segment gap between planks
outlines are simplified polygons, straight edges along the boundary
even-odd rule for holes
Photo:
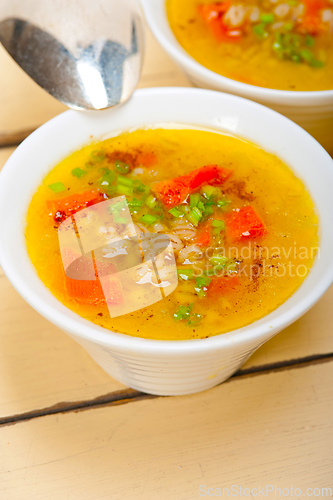
[[[24,130],[16,132],[6,134],[0,133],[0,148],[5,148],[15,146],[17,146],[33,132],[34,132],[35,128],[31,128],[33,129]]]
[[[56,405],[11,416],[0,418],[0,428],[9,425],[13,425],[20,422],[55,414],[64,413],[76,412],[109,406],[116,406],[148,399],[154,399],[166,396],[162,396],[147,394],[130,388],[103,395],[93,399],[74,402],[69,402],[57,403]],[[240,369],[229,379],[225,383],[229,383],[236,379],[256,376],[274,372],[278,372],[298,368],[304,368],[311,365],[319,364],[333,361],[333,353],[315,355],[268,364],[256,366],[246,369]]]

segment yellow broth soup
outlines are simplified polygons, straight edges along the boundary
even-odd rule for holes
[[[213,3],[209,0],[167,0],[167,12],[170,25],[179,43],[198,62],[209,69],[228,78],[256,86],[284,90],[307,91],[333,90],[333,0],[228,0]]]
[[[41,280],[60,302],[81,316],[104,328],[142,338],[173,340],[205,338],[246,326],[274,310],[291,296],[304,280],[315,258],[318,242],[318,222],[312,201],[303,184],[281,160],[246,141],[211,131],[188,129],[154,129],[133,131],[87,146],[60,162],[45,178],[32,199],[27,213],[26,240],[29,256]],[[99,276],[95,266],[96,281],[77,281],[65,275],[60,253],[58,233],[59,227],[88,207],[98,207],[101,202],[124,196],[137,232],[166,234],[171,238],[177,267],[178,283],[174,291],[148,306],[113,318],[113,308],[131,299],[131,290],[125,289],[115,272],[110,278],[113,296],[107,304],[98,282]],[[111,246],[114,229],[95,221],[96,243],[100,234],[106,235]],[[146,283],[147,268],[133,268],[136,283]],[[113,222],[126,231],[126,220],[118,213]],[[163,264],[157,256],[156,265],[163,273]],[[131,252],[122,258],[131,259]],[[102,252],[109,252],[107,244]]]

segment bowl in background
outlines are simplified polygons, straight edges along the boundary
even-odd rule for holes
[[[208,90],[181,88],[161,88],[136,91],[131,100],[120,108],[96,112],[67,111],[48,122],[31,134],[15,151],[7,162],[0,175],[0,262],[7,277],[24,299],[42,315],[81,344],[103,369],[117,380],[135,389],[158,395],[177,395],[193,393],[213,387],[231,376],[259,346],[300,317],[321,297],[333,281],[333,200],[331,189],[333,182],[333,161],[320,145],[302,129],[286,118],[265,107],[242,98]],[[112,133],[166,123],[208,128],[242,137],[279,156],[306,185],[318,210],[320,222],[320,244],[319,255],[306,279],[297,291],[280,307],[265,317],[243,328],[205,339],[181,341],[165,341],[137,338],[104,329],[82,318],[61,304],[39,279],[28,257],[24,236],[26,212],[32,196],[46,174],[62,159],[93,140],[99,140]]]
[[[217,90],[244,97],[265,105],[288,117],[309,132],[312,136],[316,138],[329,153],[333,155],[333,90],[319,91],[288,91],[264,88],[251,85],[227,78],[206,68],[189,55],[178,42],[172,31],[167,18],[166,7],[166,0],[140,0],[142,5],[148,26],[161,46],[169,55],[184,71],[192,82],[198,87]]]

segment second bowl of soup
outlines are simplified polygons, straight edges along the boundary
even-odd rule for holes
[[[243,96],[269,106],[292,119],[312,134],[328,151],[333,152],[333,7],[329,0],[305,0],[294,2],[253,0],[245,2],[228,1],[214,2],[207,0],[142,0],[148,23],[156,38],[173,59],[185,70],[191,80],[200,87],[212,88]]]

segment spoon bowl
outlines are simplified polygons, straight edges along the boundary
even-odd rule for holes
[[[144,48],[144,32],[142,19],[139,8],[135,0],[117,0],[97,0],[93,2],[86,0],[56,0],[30,0],[18,1],[2,0],[0,7],[0,41],[11,56],[34,81],[50,94],[71,108],[99,110],[114,107],[127,101],[137,86],[141,71]]]

